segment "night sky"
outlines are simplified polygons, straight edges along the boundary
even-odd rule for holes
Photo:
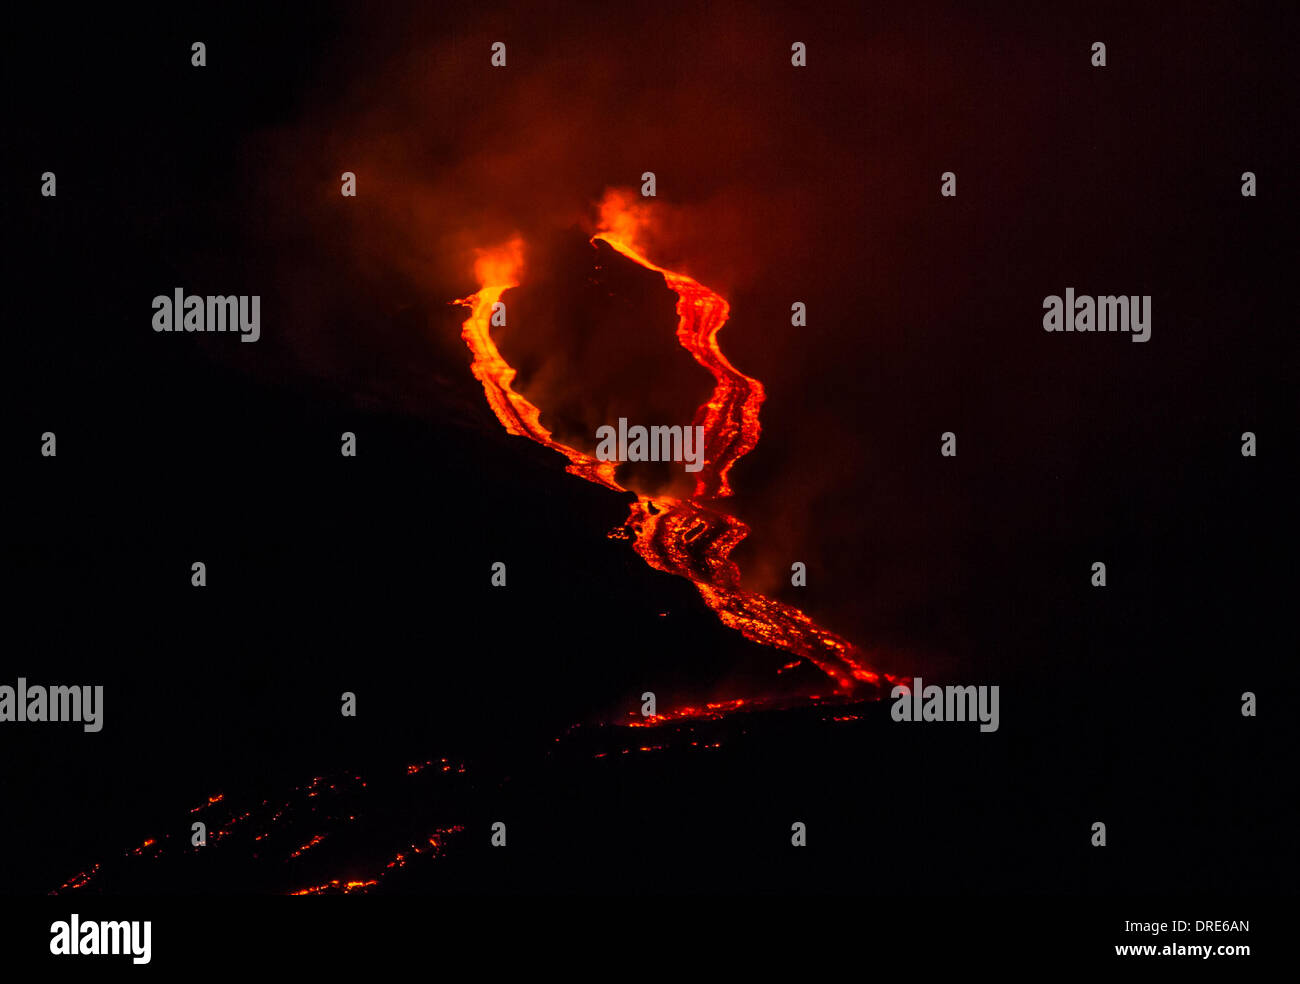
[[[318,776],[381,776],[442,755],[468,765],[463,785],[414,796],[376,780],[364,832],[311,869],[269,867],[232,842],[225,861],[119,864],[90,894],[278,893],[364,867],[421,824],[464,823],[444,858],[402,881],[397,894],[679,892],[924,894],[1293,893],[1294,651],[1295,271],[1293,15],[1237,5],[960,5],[877,5],[433,5],[107,14],[98,22],[44,12],[17,26],[7,143],[6,627],[0,682],[104,684],[105,728],[0,724],[0,893],[32,897],[161,833],[188,842],[190,809],[218,793],[260,802]],[[658,179],[646,245],[656,263],[696,278],[731,302],[720,348],[766,390],[760,443],[734,469],[732,510],[752,531],[734,553],[746,587],[800,608],[898,676],[1001,687],[1001,730],[891,722],[887,698],[842,727],[797,710],[719,726],[716,758],[681,750],[604,761],[581,729],[637,709],[643,689],[691,702],[776,688],[785,656],[723,627],[689,583],[651,570],[618,539],[629,499],[564,473],[564,458],[503,431],[470,371],[457,300],[475,292],[474,251],[522,236],[526,264],[497,343],[555,435],[590,449],[603,422],[687,423],[712,381],[675,342],[674,296],[658,277],[588,243],[607,189],[639,189],[644,170]],[[194,294],[260,294],[261,340],[152,332],[150,300],[179,286]],[[1152,339],[1043,332],[1043,297],[1077,292],[1152,296]],[[508,813],[513,841],[505,856],[488,847],[488,825]],[[809,822],[809,850],[789,847],[793,819]],[[340,717],[342,691],[358,693],[358,717]],[[341,432],[358,434],[357,458],[339,456]],[[41,432],[57,432],[57,458],[39,455]],[[508,587],[490,587],[492,562],[508,563]],[[1110,845],[1089,846],[1095,820],[1107,822]],[[357,174],[357,197],[339,195],[340,172]],[[1240,715],[1242,692],[1258,694],[1259,717]],[[490,66],[492,42],[507,43],[507,68]],[[207,67],[190,65],[191,42],[207,43]],[[207,587],[190,586],[194,560],[208,564]],[[791,67],[792,42],[807,44],[808,67]],[[38,194],[45,170],[57,173],[57,197]],[[940,196],[942,172],[956,172],[957,197]],[[957,434],[957,457],[940,456],[942,432]],[[1107,563],[1107,587],[1089,585],[1094,561]],[[807,587],[789,584],[794,561],[808,565]],[[1107,66],[1089,64],[1093,41],[1107,44]],[[1241,455],[1242,432],[1257,434],[1258,456]],[[1257,174],[1257,198],[1240,194],[1245,170]],[[791,326],[793,302],[807,304],[808,326]]]

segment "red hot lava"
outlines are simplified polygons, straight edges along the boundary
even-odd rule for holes
[[[784,650],[813,663],[833,681],[838,694],[851,695],[862,683],[874,686],[896,679],[871,669],[864,654],[850,642],[820,626],[799,609],[740,587],[740,569],[729,555],[750,529],[725,507],[732,491],[727,477],[734,463],[754,448],[760,435],[759,411],[765,395],[761,382],[738,371],[718,348],[717,335],[729,316],[729,305],[723,297],[689,277],[657,266],[646,258],[637,242],[643,213],[623,195],[612,191],[601,205],[601,227],[591,241],[601,240],[632,262],[662,275],[668,287],[677,294],[677,338],[682,347],[715,378],[712,396],[695,412],[693,425],[702,425],[705,441],[704,465],[688,498],[637,494],[621,533],[631,539],[638,554],[654,569],[689,579],[722,622],[755,642]],[[481,382],[490,405],[507,432],[530,439],[567,457],[568,472],[616,491],[627,491],[614,476],[618,465],[559,442],[540,422],[541,410],[512,388],[516,372],[502,357],[489,333],[492,308],[506,290],[518,285],[524,246],[519,238],[498,249],[481,251],[474,269],[482,289],[457,303],[471,308],[461,333],[473,356],[472,371]]]

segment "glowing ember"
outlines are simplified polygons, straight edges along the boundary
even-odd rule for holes
[[[629,712],[629,720],[623,723],[630,727],[649,727],[690,718],[706,719],[719,718],[730,712],[738,711],[746,705],[746,699],[739,698],[733,700],[708,703],[699,707],[689,706],[678,708],[668,712],[645,717],[641,717],[635,712]]]
[[[324,840],[326,835],[314,835],[311,839],[289,855],[290,859],[299,857],[304,853],[319,844]]]
[[[88,871],[84,871],[79,873],[48,894],[53,895],[57,894],[62,891],[80,889],[90,882],[93,877],[100,871],[101,865],[97,863]]]
[[[216,804],[220,802],[224,799],[224,794],[219,794],[214,797],[210,797],[206,803],[201,804],[197,807],[191,809],[190,813],[197,813],[208,807]]]
[[[378,880],[370,880],[366,881],[358,880],[341,881],[336,879],[322,885],[305,888],[288,893],[295,896],[323,894],[332,892],[349,893],[359,890],[363,891],[378,884]]]
[[[257,827],[270,827],[254,835],[252,830],[231,838],[236,844],[243,843],[251,848],[282,832],[277,829],[292,822],[294,813],[307,822],[328,824],[335,827],[356,821],[357,815],[338,810],[337,797],[357,795],[368,786],[359,776],[339,776],[335,782],[319,776],[305,784],[294,787],[292,796],[277,808],[264,798],[258,808],[240,813],[229,812],[225,824],[208,835],[208,846],[190,845],[187,853],[212,850],[246,820],[258,815]],[[422,833],[386,864],[377,860],[370,872],[374,877],[358,877],[359,872],[349,871],[346,876],[290,891],[294,895],[304,895],[364,893],[381,884],[390,870],[404,867],[417,857],[433,860],[442,857],[449,840],[465,830],[462,824],[434,828],[431,833]],[[171,837],[165,834],[162,841],[149,837],[138,847],[124,852],[123,858],[155,861],[163,856],[163,846]],[[448,757],[407,766],[404,771],[407,777],[416,775],[428,766],[439,765],[438,773],[466,774],[466,764]],[[330,839],[329,831],[310,835],[300,834],[291,843],[300,845],[284,858],[285,863],[297,859]],[[53,895],[83,889],[101,873],[102,866],[96,863],[92,868],[80,872],[49,893]],[[231,810],[222,795],[210,798],[199,810],[222,803],[222,809]]]

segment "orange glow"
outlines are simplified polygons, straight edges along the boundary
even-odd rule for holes
[[[346,781],[332,782],[323,777],[314,777],[308,783],[294,787],[294,792],[306,800],[322,797],[318,805],[311,806],[311,813],[327,810],[325,794],[339,795],[347,788]],[[271,801],[263,798],[258,809],[258,827],[264,828],[250,839],[255,845],[269,838],[294,804],[292,799],[280,805],[267,820]],[[230,840],[236,829],[254,816],[253,809],[239,813],[230,813],[221,826],[210,830],[207,836],[207,846],[191,845],[189,851],[209,850],[220,842]],[[158,859],[163,856],[172,836],[166,833],[162,839],[147,838],[138,847],[124,851],[124,857]],[[299,891],[293,894],[317,894],[328,891],[348,892],[374,886],[376,881],[337,881]],[[55,894],[83,888],[101,872],[101,865],[97,864],[88,870],[80,872],[49,894]],[[285,859],[296,858],[320,844],[331,835],[327,833],[313,836]],[[231,808],[224,795],[218,794],[189,812],[193,813],[226,802],[225,810]],[[437,829],[435,836],[455,832],[458,828]],[[367,784],[358,776],[352,776],[353,781],[363,790]],[[355,821],[355,815],[347,815],[346,820]],[[215,818],[210,818],[209,823],[215,823]],[[458,771],[465,772],[462,764]]]
[[[308,842],[293,852],[289,856],[290,859],[298,857],[323,841],[326,835],[314,835]]]
[[[48,895],[56,895],[61,891],[78,889],[83,887],[99,872],[101,865],[97,862],[90,870],[81,872],[67,881],[57,889],[50,891]]]
[[[378,884],[378,880],[370,880],[366,881],[358,880],[341,881],[336,879],[327,883],[298,890],[288,893],[295,896],[320,894],[332,891],[347,893],[372,887]]]
[[[740,570],[729,554],[749,533],[747,525],[725,510],[722,500],[732,494],[728,475],[734,463],[754,448],[760,436],[759,411],[765,396],[761,382],[738,371],[721,352],[716,339],[729,314],[728,301],[691,278],[656,265],[643,254],[642,235],[650,220],[649,206],[625,193],[609,192],[600,206],[600,227],[591,242],[603,241],[629,260],[664,277],[666,285],[677,294],[677,338],[682,347],[715,378],[715,387],[709,400],[698,408],[692,424],[704,426],[705,461],[689,499],[638,495],[623,528],[611,536],[632,540],[635,551],[653,568],[689,579],[722,622],[752,641],[784,650],[811,662],[832,679],[839,694],[851,694],[862,683],[879,686],[882,677],[867,665],[865,655],[848,641],[823,628],[798,609],[740,587]],[[510,388],[515,376],[490,337],[491,306],[516,282],[522,267],[522,242],[517,238],[498,250],[481,252],[474,268],[482,289],[457,303],[472,309],[461,330],[473,356],[472,372],[482,383],[490,406],[509,434],[527,437],[566,456],[570,473],[620,492],[629,492],[614,478],[618,462],[605,462],[559,442],[539,422],[541,410]]]
[[[641,254],[645,248],[642,238],[643,231],[649,227],[652,221],[649,203],[629,192],[617,189],[609,189],[599,206],[599,231],[596,236],[612,244],[616,242],[622,244],[621,252]],[[658,270],[646,261],[638,259],[639,264]]]

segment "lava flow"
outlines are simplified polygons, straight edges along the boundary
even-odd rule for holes
[[[677,294],[677,340],[716,380],[710,399],[697,409],[692,425],[702,425],[706,451],[693,493],[686,499],[638,494],[620,534],[631,539],[638,554],[654,569],[689,579],[724,624],[752,640],[808,659],[834,681],[837,691],[847,695],[863,683],[876,686],[896,678],[873,671],[855,645],[819,626],[801,610],[740,587],[740,570],[729,554],[749,534],[749,527],[725,510],[723,500],[732,494],[727,475],[734,463],[754,448],[760,435],[759,410],[765,395],[760,382],[739,372],[722,354],[716,335],[727,319],[730,306],[723,297],[689,277],[657,266],[645,257],[636,243],[641,214],[620,193],[609,193],[601,207],[601,227],[590,242],[602,241],[636,264],[662,275],[668,287]],[[605,461],[556,440],[540,422],[541,410],[512,388],[516,372],[502,357],[489,333],[492,309],[506,289],[517,286],[524,244],[517,238],[501,249],[481,251],[474,270],[482,289],[458,302],[471,310],[461,332],[473,356],[472,371],[482,384],[491,408],[509,433],[526,437],[567,457],[568,472],[616,491],[629,492],[615,479],[616,461]]]

